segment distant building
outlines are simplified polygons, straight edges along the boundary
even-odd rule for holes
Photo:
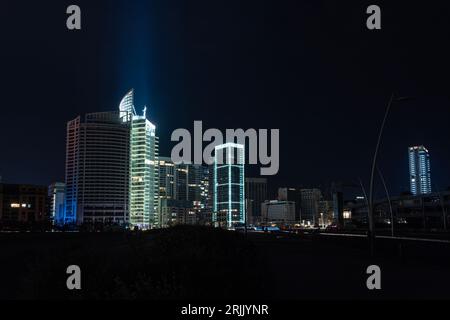
[[[183,224],[194,225],[198,223],[198,218],[196,210],[192,206],[192,202],[188,201],[169,199],[164,198],[160,200],[161,202],[161,222],[163,226],[168,227]]]
[[[272,201],[267,201],[262,204],[262,217],[265,224],[290,225],[296,224],[295,211],[295,202],[291,201],[282,201],[274,200]]]
[[[301,223],[305,225],[314,225],[319,224],[319,219],[320,215],[319,208],[319,203],[322,199],[322,194],[320,189],[312,188],[314,189],[301,189],[300,194],[301,192]]]
[[[160,201],[160,213],[162,221],[162,226],[166,226],[164,221],[168,221],[164,215],[167,209],[163,207],[167,204],[173,206],[175,202],[165,201],[164,200],[177,200],[175,207],[181,209],[182,204],[190,212],[194,211],[194,217],[189,217],[189,223],[192,223],[193,219],[202,220],[202,216],[205,212],[207,208],[209,199],[209,171],[207,166],[191,164],[174,164],[170,158],[162,156],[159,160],[159,179]]]
[[[15,226],[23,224],[29,224],[49,221],[48,187],[44,186],[29,185],[13,184],[0,184],[0,222],[4,225],[10,225]]]
[[[444,229],[444,215],[446,222],[446,226],[450,226],[448,216],[450,205],[450,191],[446,191],[439,193],[423,194],[414,196],[405,194],[398,196],[390,197],[395,225],[394,229],[403,228],[416,229]],[[352,223],[359,226],[367,227],[368,223],[367,219],[368,215],[367,205],[366,201],[357,201],[347,204],[344,210],[344,219],[351,219]],[[391,219],[389,202],[385,199],[381,199],[374,202],[374,222],[377,227],[390,227]]]
[[[341,226],[343,226],[344,222],[344,218],[343,214],[344,210],[344,202],[343,193],[339,191],[337,191],[333,193],[333,222]]]
[[[51,219],[55,225],[63,225],[65,220],[64,216],[65,214],[65,183],[56,182],[51,184],[48,188],[49,205],[50,215]]]
[[[256,223],[261,222],[261,204],[268,200],[267,193],[267,178],[245,178],[245,191],[247,207],[246,209],[249,223]]]
[[[245,174],[244,170],[245,160],[245,149],[243,145],[232,143],[227,143],[215,147],[214,168],[214,203],[212,221],[217,226],[225,226],[229,228],[237,224],[241,224],[245,223],[246,212],[245,203]]]
[[[201,209],[205,209],[207,205],[209,194],[209,170],[207,166],[193,164],[189,164],[187,167],[187,178],[188,186],[187,184],[188,195],[187,200],[193,202],[194,208]]]
[[[187,201],[188,199],[188,169],[187,165],[183,164],[179,164],[181,165],[176,165],[175,170],[175,199],[183,201]]]
[[[316,224],[317,222],[321,227],[325,227],[332,224],[334,220],[334,203],[333,201],[325,200],[320,200],[318,203],[318,212],[319,210],[318,220],[316,220]]]
[[[296,221],[300,221],[301,215],[301,190],[297,188],[290,188],[284,187],[278,189],[278,200],[283,201],[290,201],[295,203],[295,219]]]
[[[159,157],[159,197],[165,199],[176,199],[176,165],[172,162],[171,158],[165,157]]]
[[[429,151],[423,146],[415,146],[408,149],[409,153],[409,159],[410,181],[410,190],[413,195],[428,194],[432,192],[431,183],[431,179],[430,158]]]

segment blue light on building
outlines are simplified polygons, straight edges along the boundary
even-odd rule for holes
[[[213,223],[217,226],[225,225],[230,228],[236,225],[245,223],[245,174],[244,170],[245,158],[245,150],[244,145],[231,143],[227,143],[215,147],[214,172],[214,194]]]
[[[409,159],[410,181],[410,190],[413,195],[428,194],[432,192],[431,187],[431,179],[430,158],[429,151],[423,146],[414,146],[409,148]]]

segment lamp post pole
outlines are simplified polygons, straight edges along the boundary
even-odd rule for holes
[[[387,106],[381,127],[379,131],[378,138],[373,159],[372,163],[372,167],[370,179],[369,196],[369,210],[368,214],[369,230],[368,234],[370,253],[372,257],[374,254],[374,243],[375,239],[374,228],[374,219],[373,215],[374,211],[373,197],[374,185],[375,171],[377,166],[378,154],[382,139],[384,129],[392,104],[394,100],[394,93],[392,93],[391,97]]]
[[[387,106],[383,120],[380,129],[373,159],[372,164],[371,176],[370,180],[369,201],[369,230],[368,234],[370,250],[371,255],[373,256],[374,252],[375,233],[374,226],[374,219],[373,215],[374,211],[373,197],[375,172],[377,167],[378,154],[381,144],[384,128],[392,106],[394,102],[398,101],[409,100],[409,97],[402,97],[396,98],[393,92]]]
[[[381,170],[377,167],[378,172],[382,183],[385,190],[389,207],[390,212],[391,228],[391,236],[394,237],[394,220],[393,209],[391,200],[385,180],[383,175],[382,174]]]
[[[445,201],[443,197],[441,192],[440,192],[438,187],[435,184],[435,188],[439,196],[440,201],[443,215],[443,225],[444,231],[447,231],[447,219],[446,214]]]

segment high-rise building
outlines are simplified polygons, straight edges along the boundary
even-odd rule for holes
[[[410,190],[413,195],[427,194],[432,192],[431,183],[431,179],[430,158],[429,151],[425,147],[421,145],[422,146],[413,146],[408,149],[409,153],[409,159],[410,181]]]
[[[155,127],[146,117],[146,107],[141,115],[137,115],[134,106],[133,90],[130,90],[121,101],[117,112],[106,112],[87,114],[84,118],[78,117],[68,123],[67,130],[66,173],[66,194],[65,223],[115,223],[142,228],[157,227],[159,223],[157,211],[158,199],[158,140],[155,133]]]
[[[176,190],[175,189],[176,183],[175,179],[176,167],[175,165],[169,157],[159,157],[159,194],[160,198],[171,199],[175,199]]]
[[[241,224],[245,223],[245,174],[244,170],[245,160],[245,152],[244,145],[232,143],[227,143],[215,147],[214,168],[214,203],[212,221],[217,226],[225,226],[229,228],[237,224]]]
[[[114,223],[125,224],[129,222],[129,184],[130,124],[122,121],[119,112],[103,112],[88,114],[68,122],[67,129],[66,168],[66,183],[65,216],[64,223]]]
[[[190,164],[174,164],[170,158],[166,157],[160,157],[159,162],[159,177],[160,203],[160,214],[163,226],[168,224],[165,222],[171,221],[171,224],[178,223],[183,223],[180,221],[189,221],[191,224],[202,213],[206,210],[208,204],[209,194],[209,172],[208,167],[202,165]],[[176,221],[172,218],[166,217],[169,210],[164,206],[169,205],[173,208],[179,208],[181,211],[183,204],[189,212],[191,218],[182,220]],[[176,200],[174,201],[163,201],[165,200]]]
[[[333,193],[333,221],[340,226],[343,226],[344,222],[344,218],[343,214],[344,210],[344,201],[343,192],[337,191]]]
[[[175,172],[176,180],[175,178],[176,183],[175,188],[175,198],[178,200],[183,201],[187,201],[188,199],[188,165],[184,164],[178,164],[176,167]]]
[[[48,189],[48,193],[50,208],[50,217],[55,225],[64,225],[65,201],[65,183],[55,182],[50,185]]]
[[[257,223],[262,221],[261,216],[261,204],[268,200],[267,193],[267,178],[245,178],[245,192],[247,204],[247,213],[248,219],[250,223]]]
[[[159,170],[159,203],[158,208],[161,227],[166,227],[175,224],[178,215],[177,213],[173,214],[172,209],[173,207],[170,201],[175,200],[176,194],[176,167],[171,158],[165,157],[159,157],[159,162],[158,166]]]
[[[320,189],[312,188],[314,189],[301,189],[301,223],[307,225],[314,225],[319,224],[320,216],[319,207],[319,203],[322,199],[322,194]]]
[[[156,137],[156,127],[146,117],[146,107],[144,107],[142,115],[136,115],[133,100],[133,90],[131,90],[123,99],[120,105],[120,109],[124,116],[122,119],[131,123],[130,152],[130,175],[129,208],[130,226],[142,229],[154,228],[159,227],[158,203],[159,199],[158,194],[159,190],[158,167],[158,141]],[[128,109],[132,112],[131,120],[126,116]]]
[[[206,208],[207,203],[209,182],[209,171],[207,166],[194,164],[188,164],[187,167],[187,171],[188,195],[187,199],[193,202],[193,207],[195,208],[202,209]]]

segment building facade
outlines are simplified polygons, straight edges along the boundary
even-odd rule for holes
[[[246,209],[249,222],[255,224],[262,221],[261,207],[264,202],[268,200],[267,191],[267,178],[245,178],[245,191],[247,207]]]
[[[196,209],[192,207],[192,202],[188,201],[177,200],[171,199],[161,199],[161,220],[165,228],[177,225],[183,225],[187,224],[189,225],[193,225],[197,224],[198,220]]]
[[[265,224],[269,225],[273,224],[281,226],[284,225],[288,225],[292,226],[296,223],[295,202],[291,201],[284,201],[274,200],[272,201],[267,201],[262,204],[262,216]]]
[[[208,167],[202,165],[190,164],[174,164],[170,158],[162,156],[159,160],[159,179],[160,201],[160,214],[163,226],[167,226],[167,221],[172,220],[172,226],[175,222],[172,218],[167,217],[168,210],[164,206],[169,205],[173,208],[181,209],[183,205],[190,214],[189,219],[182,219],[175,223],[179,224],[184,223],[181,221],[188,221],[191,225],[195,219],[198,223],[202,219],[202,215],[206,213],[209,200],[209,172]],[[174,200],[174,202],[163,200]]]
[[[245,192],[245,174],[244,170],[245,160],[245,150],[244,145],[232,143],[227,143],[215,147],[214,168],[214,185],[212,221],[215,226],[222,226],[230,228],[238,224],[244,224],[246,219]]]
[[[409,156],[410,185],[410,190],[413,195],[428,194],[432,192],[431,183],[431,177],[430,158],[429,151],[423,146],[416,146],[408,148]]]
[[[281,201],[290,201],[295,203],[295,219],[296,221],[300,221],[301,213],[301,193],[300,189],[296,188],[290,188],[284,187],[278,189],[278,200]]]
[[[386,199],[381,199],[374,202],[374,222],[376,227],[383,228],[391,228],[392,219],[391,218],[391,206],[395,225],[393,230],[417,230],[422,229],[428,232],[433,232],[433,230],[442,230],[447,229],[450,224],[450,220],[448,216],[450,211],[450,191],[443,191],[443,192],[415,195],[403,195],[391,197],[390,202]],[[347,204],[344,214],[344,219],[351,218],[353,224],[367,228],[368,222],[368,211],[366,201],[357,201]],[[350,212],[346,218],[346,211]]]
[[[176,166],[169,157],[159,157],[159,166],[158,164],[159,172],[159,197],[167,199],[175,199],[176,189],[175,191],[176,181]]]
[[[49,213],[48,194],[47,196],[48,191],[46,186],[12,184],[0,184],[0,221],[3,226],[18,226],[26,224],[41,223],[50,221]]]
[[[319,203],[322,199],[322,194],[320,189],[312,188],[314,189],[301,189],[301,223],[308,226],[313,225],[311,226],[318,225],[320,220]]]
[[[130,226],[142,229],[155,228],[159,226],[158,201],[159,184],[158,177],[158,159],[157,157],[158,151],[155,126],[146,118],[146,110],[145,108],[142,116],[133,115],[131,123],[130,154],[130,192],[129,196],[130,202]]]
[[[127,224],[129,220],[129,173],[130,151],[130,123],[123,122],[119,116],[119,112],[88,113],[84,118],[78,117],[68,123],[67,128],[66,177],[66,206],[65,223],[97,223],[108,224],[112,223]]]

